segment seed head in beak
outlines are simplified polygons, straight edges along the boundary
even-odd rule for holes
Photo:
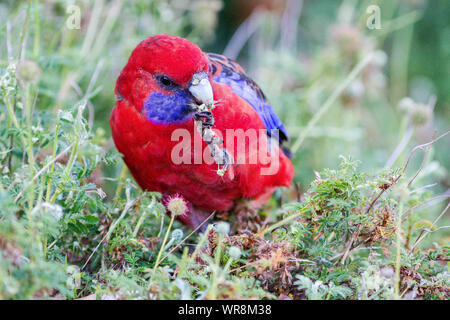
[[[207,75],[205,72],[198,72],[200,73],[195,73],[189,85],[188,89],[198,104],[204,104],[209,107],[213,105],[213,93],[212,88]]]

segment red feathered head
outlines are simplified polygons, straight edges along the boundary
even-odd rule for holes
[[[116,83],[116,94],[119,99],[125,99],[139,111],[143,108],[149,120],[162,123],[182,121],[192,112],[192,103],[212,103],[212,92],[208,76],[208,59],[198,46],[183,38],[164,34],[152,36],[141,42],[133,51],[126,66],[122,71]]]

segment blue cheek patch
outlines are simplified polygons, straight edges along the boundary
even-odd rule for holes
[[[161,124],[180,123],[185,121],[192,117],[192,108],[188,105],[192,102],[190,97],[185,91],[179,91],[173,94],[164,94],[160,92],[154,92],[148,97],[144,104],[143,112],[148,120],[154,123]]]

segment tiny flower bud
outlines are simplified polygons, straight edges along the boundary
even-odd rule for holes
[[[347,54],[352,54],[358,51],[362,47],[363,41],[363,36],[359,29],[355,26],[350,24],[342,23],[332,27],[332,38],[340,49]]]
[[[182,215],[188,212],[188,206],[186,202],[181,196],[176,195],[174,196],[169,198],[167,202],[167,208],[170,213],[176,216]]]
[[[216,232],[220,234],[228,234],[230,230],[230,225],[228,223],[224,222],[219,222],[216,226]]]
[[[398,104],[398,108],[402,111],[407,111],[415,105],[415,103],[411,98],[407,97],[406,97],[401,100],[400,100]]]
[[[17,68],[17,78],[25,82],[37,82],[40,77],[41,71],[39,65],[35,62],[31,60],[27,60],[20,62]]]
[[[180,229],[176,229],[172,231],[171,236],[171,240],[172,238],[174,242],[175,240],[175,243],[178,243],[182,240],[183,236],[183,231]]]
[[[399,196],[403,199],[408,199],[408,198],[410,194],[410,193],[409,189],[405,186],[400,186],[398,190],[398,192]]]
[[[241,251],[240,248],[236,247],[237,246],[233,246],[229,248],[229,256],[234,259],[239,259],[241,255]]]
[[[422,104],[416,104],[413,108],[409,109],[410,118],[412,123],[417,126],[422,126],[426,124],[429,120],[431,120],[433,112],[432,110],[429,106]]]
[[[388,59],[387,55],[384,51],[380,50],[378,50],[374,52],[373,61],[376,65],[381,67],[385,65]]]
[[[386,277],[384,278],[391,279],[394,275],[394,269],[391,267],[386,266],[381,268],[380,271],[381,276]]]

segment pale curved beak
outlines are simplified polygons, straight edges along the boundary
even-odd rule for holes
[[[192,95],[195,99],[197,103],[201,104],[205,104],[207,106],[212,106],[213,102],[213,93],[211,84],[206,73],[204,72],[195,73],[189,85],[188,89]]]

